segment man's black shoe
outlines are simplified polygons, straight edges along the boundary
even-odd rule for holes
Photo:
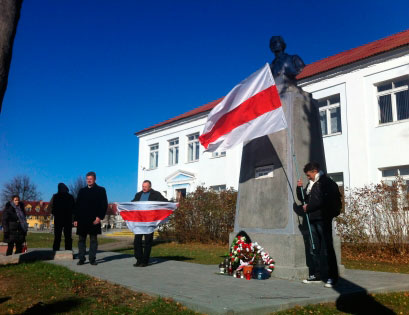
[[[77,263],[77,265],[84,265],[85,261],[83,260],[79,260]]]
[[[144,267],[148,266],[148,264],[144,263],[143,263],[139,266]]]
[[[142,265],[143,264],[138,262],[132,265],[135,267],[141,267]]]
[[[94,266],[98,265],[98,263],[94,260],[89,263]]]

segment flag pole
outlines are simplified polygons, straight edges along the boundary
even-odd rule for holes
[[[305,212],[305,215],[309,231],[310,238],[311,242],[312,249],[315,250],[315,245],[313,239],[311,227],[308,213]],[[293,159],[295,166],[297,177],[297,179],[300,179],[300,175],[299,173],[298,166],[294,149],[293,148],[292,144],[291,143]],[[302,186],[301,188],[302,204],[305,205],[305,203],[304,190]]]

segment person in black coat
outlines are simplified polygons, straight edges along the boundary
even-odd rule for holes
[[[64,231],[65,250],[72,250],[72,217],[74,209],[75,203],[73,196],[69,194],[69,190],[67,186],[63,183],[58,183],[58,192],[54,194],[50,202],[49,206],[54,217],[54,237],[53,250],[56,251],[60,250],[60,247],[62,231]]]
[[[149,260],[152,246],[153,238],[154,233],[153,232],[149,234],[135,234],[134,239],[134,255],[136,259],[135,267],[145,267],[149,264]],[[162,201],[167,202],[168,200],[162,196],[160,192],[156,191],[151,188],[151,183],[149,180],[145,180],[142,185],[142,191],[136,193],[134,198],[131,202],[140,201]],[[142,237],[144,237],[144,247],[142,244]]]
[[[336,206],[336,201],[341,199],[337,184],[330,179],[320,168],[319,163],[311,162],[305,165],[304,170],[309,182],[304,191],[304,201],[301,191],[303,184],[301,178],[298,182],[297,189],[297,197],[303,203],[302,210],[304,213],[308,213],[310,222],[311,232],[315,247],[314,251],[310,246],[310,252],[312,261],[309,267],[309,278],[302,281],[305,283],[310,283],[321,282],[321,250],[323,247],[328,269],[328,278],[324,287],[333,287],[338,281],[339,275],[335,252],[333,245],[332,229],[333,211],[332,207]]]
[[[13,252],[14,244],[16,247],[15,254],[22,253],[23,245],[28,229],[28,225],[26,220],[26,216],[23,202],[20,202],[20,196],[14,195],[11,201],[7,203],[3,212],[2,222],[4,235],[4,242],[8,244],[6,255],[11,255]]]
[[[101,233],[101,222],[104,218],[107,210],[108,204],[106,192],[104,187],[99,186],[95,183],[96,179],[96,175],[95,172],[88,172],[86,176],[87,187],[81,188],[78,194],[75,207],[74,216],[74,224],[77,228],[77,235],[79,235],[78,248],[78,256],[79,260],[78,265],[83,265],[85,261],[86,243],[86,238],[89,233],[90,236],[89,260],[91,265],[97,265],[96,260],[96,254],[98,246],[97,239],[97,235]]]

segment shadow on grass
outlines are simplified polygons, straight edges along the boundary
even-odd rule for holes
[[[11,297],[9,296],[5,297],[1,297],[0,300],[0,304],[1,304],[11,299]]]
[[[31,314],[29,315],[39,314],[43,315],[58,314],[64,313],[76,308],[81,305],[81,299],[75,298],[68,298],[70,299],[65,299],[57,301],[50,303],[44,303],[40,302],[27,309],[22,314],[26,315]]]
[[[378,302],[371,296],[368,293],[366,289],[344,278],[340,278],[337,287],[336,285],[333,289],[341,294],[336,301],[336,308],[340,311],[353,314],[396,314],[395,312]]]

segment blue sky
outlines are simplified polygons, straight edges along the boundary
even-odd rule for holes
[[[138,142],[134,132],[187,111],[225,95],[233,86],[273,58],[268,46],[271,35],[282,35],[287,43],[287,53],[300,55],[307,64],[345,50],[409,29],[409,2],[405,0],[391,2],[383,1],[219,1],[179,0],[169,1],[47,0],[25,1],[23,5],[15,42],[8,87],[0,116],[0,186],[18,174],[28,175],[41,191],[44,200],[50,199],[59,182],[69,183],[90,170],[96,171],[98,183],[106,187],[110,201],[129,201],[136,192]]]

